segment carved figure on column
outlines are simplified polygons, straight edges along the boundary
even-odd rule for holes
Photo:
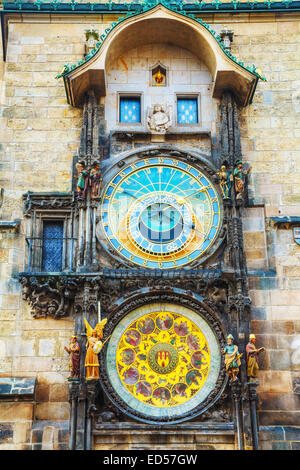
[[[256,380],[258,373],[259,368],[257,358],[258,360],[258,354],[261,352],[265,351],[265,348],[263,347],[257,349],[255,346],[255,342],[256,338],[254,334],[250,334],[249,338],[249,342],[246,347],[246,351],[247,373],[247,377],[248,375],[250,381],[256,381]]]
[[[77,193],[78,199],[86,199],[86,194],[88,183],[89,172],[84,161],[80,161],[75,165],[78,173],[77,189]]]
[[[69,366],[71,375],[70,374],[69,380],[79,380],[80,378],[80,346],[77,340],[77,336],[72,336],[71,342],[67,348],[65,345],[65,351],[69,354],[70,358]]]
[[[241,364],[240,358],[241,358],[243,354],[240,354],[238,350],[238,346],[233,344],[234,339],[232,335],[230,333],[227,337],[227,344],[221,351],[222,354],[225,354],[225,363],[226,371],[231,380],[231,382],[233,382],[237,380],[237,376],[239,372],[239,368]]]
[[[86,348],[87,348],[85,361],[86,373],[86,380],[93,380],[99,378],[99,361],[98,356],[104,344],[101,340],[103,336],[103,329],[107,321],[106,318],[96,325],[94,329],[90,326],[85,317],[84,319],[86,327],[87,341]]]
[[[89,177],[90,178],[91,194],[91,198],[94,199],[100,197],[101,186],[103,178],[102,179],[102,174],[100,168],[100,166],[98,162],[94,162],[92,166]]]
[[[233,175],[229,173],[225,164],[223,164],[220,169],[220,170],[216,172],[220,179],[220,188],[222,193],[223,199],[228,199],[230,198],[231,188],[233,180]]]
[[[241,160],[237,160],[235,164],[234,175],[235,189],[236,195],[236,199],[242,199],[244,194],[245,186],[246,175],[247,175],[251,172],[251,167],[248,168],[248,170],[243,170],[243,163]]]

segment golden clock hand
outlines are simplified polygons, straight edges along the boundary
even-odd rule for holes
[[[206,190],[210,188],[210,186],[206,186],[208,187],[205,187],[198,189],[193,193],[189,195],[187,195],[187,198],[191,198],[192,197],[196,194]]]
[[[187,224],[187,227],[192,229],[196,231],[195,232],[204,236],[205,236],[205,233],[200,231],[200,230],[195,228],[195,224]]]

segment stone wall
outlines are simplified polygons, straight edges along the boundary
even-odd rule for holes
[[[105,115],[107,122],[108,131],[120,129],[125,126],[118,123],[118,93],[140,93],[142,97],[142,123],[138,125],[130,125],[133,130],[140,127],[147,128],[146,123],[147,109],[157,103],[172,106],[173,116],[172,128],[177,127],[176,95],[184,94],[199,95],[199,120],[201,128],[211,130],[212,125],[217,119],[217,100],[211,100],[212,78],[210,73],[204,63],[199,61],[192,53],[185,49],[166,44],[156,44],[141,46],[129,51],[108,67],[107,72],[107,94],[105,98],[106,111]],[[166,86],[152,86],[151,70],[159,61],[166,69]],[[195,130],[196,126],[191,125],[187,126],[180,125],[177,129],[184,128]],[[126,124],[126,130],[130,126]]]
[[[254,63],[261,68],[268,81],[259,82],[252,105],[240,111],[241,133],[244,159],[253,167],[250,182],[250,200],[254,206],[244,210],[245,245],[250,278],[249,284],[252,301],[252,331],[257,334],[257,345],[267,347],[266,353],[260,357],[259,416],[261,425],[300,425],[299,386],[300,364],[299,358],[300,328],[300,247],[294,242],[291,229],[276,228],[271,225],[269,217],[279,215],[299,215],[300,189],[299,179],[300,167],[299,149],[300,145],[299,99],[300,63],[296,58],[300,40],[299,23],[296,15],[276,17],[273,13],[262,16],[239,15],[235,17],[203,17],[219,32],[224,25],[235,30],[232,53],[248,64]],[[0,186],[5,189],[0,215],[3,220],[23,219],[21,195],[28,191],[69,191],[71,186],[72,159],[79,146],[82,110],[73,108],[67,104],[62,81],[53,79],[66,63],[76,63],[84,55],[84,31],[91,25],[84,16],[56,21],[45,16],[42,24],[35,18],[24,23],[17,17],[9,26],[7,61],[0,64]],[[33,442],[29,436],[33,418],[45,422],[64,422],[68,419],[69,407],[67,396],[68,357],[63,348],[73,332],[73,320],[32,319],[28,305],[22,299],[18,282],[13,276],[24,269],[25,226],[23,221],[19,232],[0,232],[0,375],[37,377],[36,401],[22,405],[2,405],[0,413],[1,435],[5,437],[0,448]],[[114,18],[104,15],[92,20],[101,34]],[[197,141],[185,140],[184,145],[198,145]],[[163,64],[169,57],[161,57]],[[56,435],[53,428],[49,435]]]
[[[213,425],[199,425],[201,427],[185,425],[176,425],[176,429],[167,426],[164,430],[158,429],[150,426],[146,430],[141,424],[133,425],[131,429],[121,424],[113,429],[113,425],[103,426],[102,430],[96,430],[93,434],[95,450],[146,450],[150,451],[154,449],[157,451],[162,450],[181,450],[185,451],[192,450],[234,450],[235,446],[234,441],[234,430],[229,426],[217,424]]]
[[[259,417],[261,425],[300,425],[300,395],[296,388],[300,375],[300,290],[300,246],[294,241],[292,229],[276,228],[269,217],[299,215],[300,189],[298,182],[300,171],[300,113],[299,100],[300,62],[296,60],[296,52],[299,48],[300,38],[299,17],[295,16],[288,19],[271,17],[258,22],[231,23],[227,26],[235,31],[232,53],[249,63],[255,63],[262,71],[268,82],[259,82],[252,105],[241,111],[241,133],[243,157],[252,167],[252,174],[250,178],[250,197],[254,206],[244,211],[245,244],[248,267],[249,271],[258,270],[262,273],[258,276],[250,276],[249,284],[252,301],[252,331],[257,334],[257,346],[265,346],[268,350],[260,356],[261,369],[259,373]]]
[[[172,119],[172,125],[170,129],[170,135],[165,135],[165,142],[179,146],[195,147],[208,156],[211,154],[211,138],[208,134],[192,135],[200,127],[191,125],[185,126],[177,124],[176,96],[182,94],[198,95],[199,103],[199,121],[201,129],[210,132],[215,136],[216,130],[215,124],[218,115],[217,100],[211,100],[212,77],[204,63],[202,63],[192,54],[188,50],[167,44],[155,44],[138,47],[125,53],[115,62],[110,64],[107,70],[107,95],[104,100],[105,106],[105,116],[107,124],[107,132],[129,130],[136,132],[148,131],[147,126],[147,113],[149,108],[156,104],[164,104],[171,107]],[[139,93],[141,97],[141,124],[130,125],[126,124],[120,124],[118,115],[119,111],[118,101],[120,93]],[[151,144],[151,138],[139,135],[131,142],[125,142],[112,136],[111,143],[111,155],[130,150],[141,145]],[[151,70],[159,61],[167,70],[166,86],[158,87],[151,86]],[[192,133],[185,135],[176,135],[175,132],[188,132]]]

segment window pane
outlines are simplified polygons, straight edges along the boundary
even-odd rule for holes
[[[178,123],[181,124],[189,124],[198,123],[198,113],[197,98],[178,98],[177,101],[177,109]]]
[[[140,103],[140,97],[120,97],[120,122],[125,123],[137,123],[141,122]]]
[[[63,221],[45,221],[43,224],[43,239],[42,270],[49,272],[60,272],[62,269],[62,259],[63,237]]]

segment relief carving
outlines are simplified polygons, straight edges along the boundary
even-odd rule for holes
[[[172,124],[172,107],[165,105],[156,104],[148,109],[147,118],[147,123],[148,127],[152,133],[165,134],[169,128]]]
[[[61,277],[58,279],[53,277],[48,279],[44,278],[28,277],[22,276],[20,282],[23,288],[23,299],[27,301],[31,307],[31,312],[34,318],[37,318],[50,316],[54,318],[61,318],[69,315],[71,304],[75,296],[78,284],[75,280]]]

